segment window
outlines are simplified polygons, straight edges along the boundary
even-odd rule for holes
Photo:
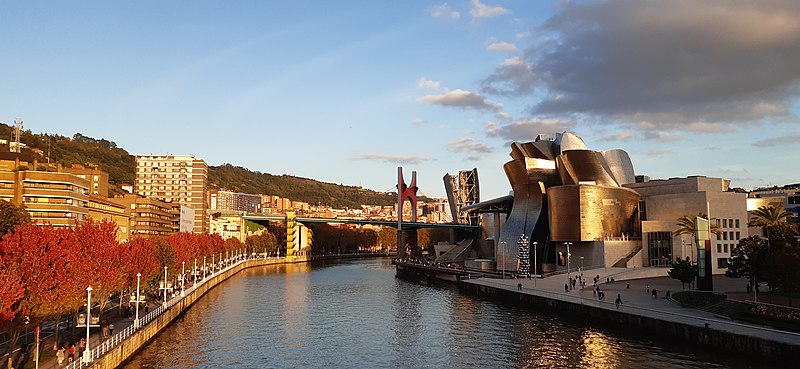
[[[727,232],[722,232],[723,240],[727,240],[728,239],[727,235],[728,236]]]
[[[721,253],[722,251],[722,244],[717,244],[717,253]]]
[[[731,231],[729,233],[729,238],[730,240],[734,240],[734,233],[735,232]]]
[[[740,233],[741,232],[737,231],[735,233],[735,240],[740,240]]]
[[[740,219],[736,218],[738,219],[735,219],[735,227],[738,228],[740,227]]]
[[[728,253],[729,245],[730,244],[724,244],[724,252],[727,253]]]
[[[651,232],[647,234],[648,260],[649,266],[670,266],[673,258],[672,253],[672,234],[669,232]]]
[[[727,219],[723,219],[722,227],[725,228],[729,227],[728,226],[728,224]]]
[[[728,266],[728,258],[719,258],[717,259],[718,263],[718,268],[727,268]]]

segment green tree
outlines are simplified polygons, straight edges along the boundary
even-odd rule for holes
[[[765,233],[767,240],[767,251],[769,252],[774,247],[798,246],[796,236],[798,235],[796,225],[786,222],[786,219],[790,214],[781,207],[770,206],[764,206],[752,211],[753,218],[748,222],[748,226],[753,227],[762,227]]]
[[[751,236],[746,238],[741,239],[737,245],[732,250],[728,265],[728,269],[725,275],[732,278],[746,277],[751,278],[755,277],[756,281],[760,280],[762,267],[766,256],[766,248],[764,240],[757,236]]]
[[[748,223],[748,227],[771,227],[785,223],[785,219],[790,215],[783,207],[775,207],[771,205],[767,206],[763,206],[751,212],[752,218]]]
[[[792,293],[800,289],[800,268],[797,267],[800,265],[800,249],[796,247],[784,247],[773,249],[767,257],[764,263],[764,278],[769,284],[771,289],[779,289],[786,293],[791,306],[791,299]]]
[[[708,219],[707,215],[700,212],[697,216],[693,215],[685,215],[677,219],[677,223],[678,229],[675,233],[677,235],[687,234],[692,236],[693,239],[696,232],[695,225],[695,218],[698,217]],[[722,231],[721,232],[721,227],[709,221],[710,227],[710,232],[716,235],[720,235]]]
[[[684,259],[677,258],[673,266],[668,272],[669,276],[682,282],[682,289],[686,288],[684,284],[693,282],[697,273],[697,266],[692,264],[692,263],[688,257]]]
[[[387,252],[391,249],[397,249],[397,229],[392,227],[384,226],[377,232],[377,242],[381,249]]]
[[[0,237],[8,233],[18,225],[30,222],[30,216],[23,206],[18,207],[8,201],[0,200]]]

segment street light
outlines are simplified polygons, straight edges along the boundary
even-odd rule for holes
[[[87,310],[86,314],[87,318],[86,319],[86,347],[83,356],[83,363],[89,363],[92,361],[90,347],[90,337],[91,315],[91,291],[93,290],[91,286],[88,286],[86,290],[87,290]]]
[[[166,305],[167,303],[167,271],[168,267],[166,265],[164,268],[164,283],[163,287],[164,291],[164,300],[163,304]]]
[[[572,243],[570,242],[565,242],[567,254],[566,256],[567,262],[567,267],[568,277],[571,281],[570,266],[570,252],[569,248]],[[570,290],[571,288],[571,283],[570,285]]]
[[[584,256],[580,256],[581,267],[581,271],[583,271],[584,266],[583,262],[584,260]]]
[[[503,241],[504,242],[500,242],[501,248],[503,250],[501,253],[502,260],[501,261],[501,278],[504,279],[505,275],[505,267],[504,263],[505,255],[504,248],[505,250],[505,242]]]
[[[134,324],[134,329],[138,329],[140,325],[139,316],[140,287],[140,283],[141,273],[137,273],[137,279],[136,300],[136,310]]]
[[[197,277],[198,273],[197,266],[197,258],[195,258],[194,261],[194,266],[193,273],[194,281],[193,286],[196,286],[197,282]]]
[[[184,293],[185,281],[184,283],[185,275],[185,261],[183,261],[182,264],[182,272],[180,277],[181,287],[181,296],[185,296],[185,291]]]
[[[206,256],[203,256],[203,280],[205,280],[206,276]]]
[[[534,287],[536,287],[536,282],[538,265],[537,258],[537,250],[538,242],[534,241],[533,243],[534,247]]]

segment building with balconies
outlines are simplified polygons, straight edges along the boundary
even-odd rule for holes
[[[207,214],[208,204],[207,194],[208,176],[208,166],[204,161],[191,155],[136,155],[136,176],[134,186],[134,192],[142,196],[158,199],[162,201],[186,205],[194,210],[194,225],[193,232],[198,233],[205,233],[208,229],[208,218]]]

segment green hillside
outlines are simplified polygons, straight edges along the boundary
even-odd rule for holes
[[[378,192],[355,186],[346,186],[286,175],[279,176],[257,172],[229,164],[219,166],[209,166],[209,187],[244,193],[274,195],[315,205],[327,205],[336,208],[358,208],[361,204],[378,205],[392,205],[396,200],[396,194]],[[28,130],[21,133],[20,141],[28,146],[23,152],[32,152],[34,148],[42,151],[45,155],[39,158],[40,163],[46,163],[49,152],[50,163],[61,163],[65,168],[77,163],[88,168],[95,168],[108,172],[112,193],[120,193],[119,184],[133,184],[135,165],[134,157],[111,141],[106,139],[96,139],[77,133],[71,137],[46,134],[35,134]],[[0,123],[0,139],[10,140],[13,128]],[[0,147],[0,151],[8,151],[7,147]]]

